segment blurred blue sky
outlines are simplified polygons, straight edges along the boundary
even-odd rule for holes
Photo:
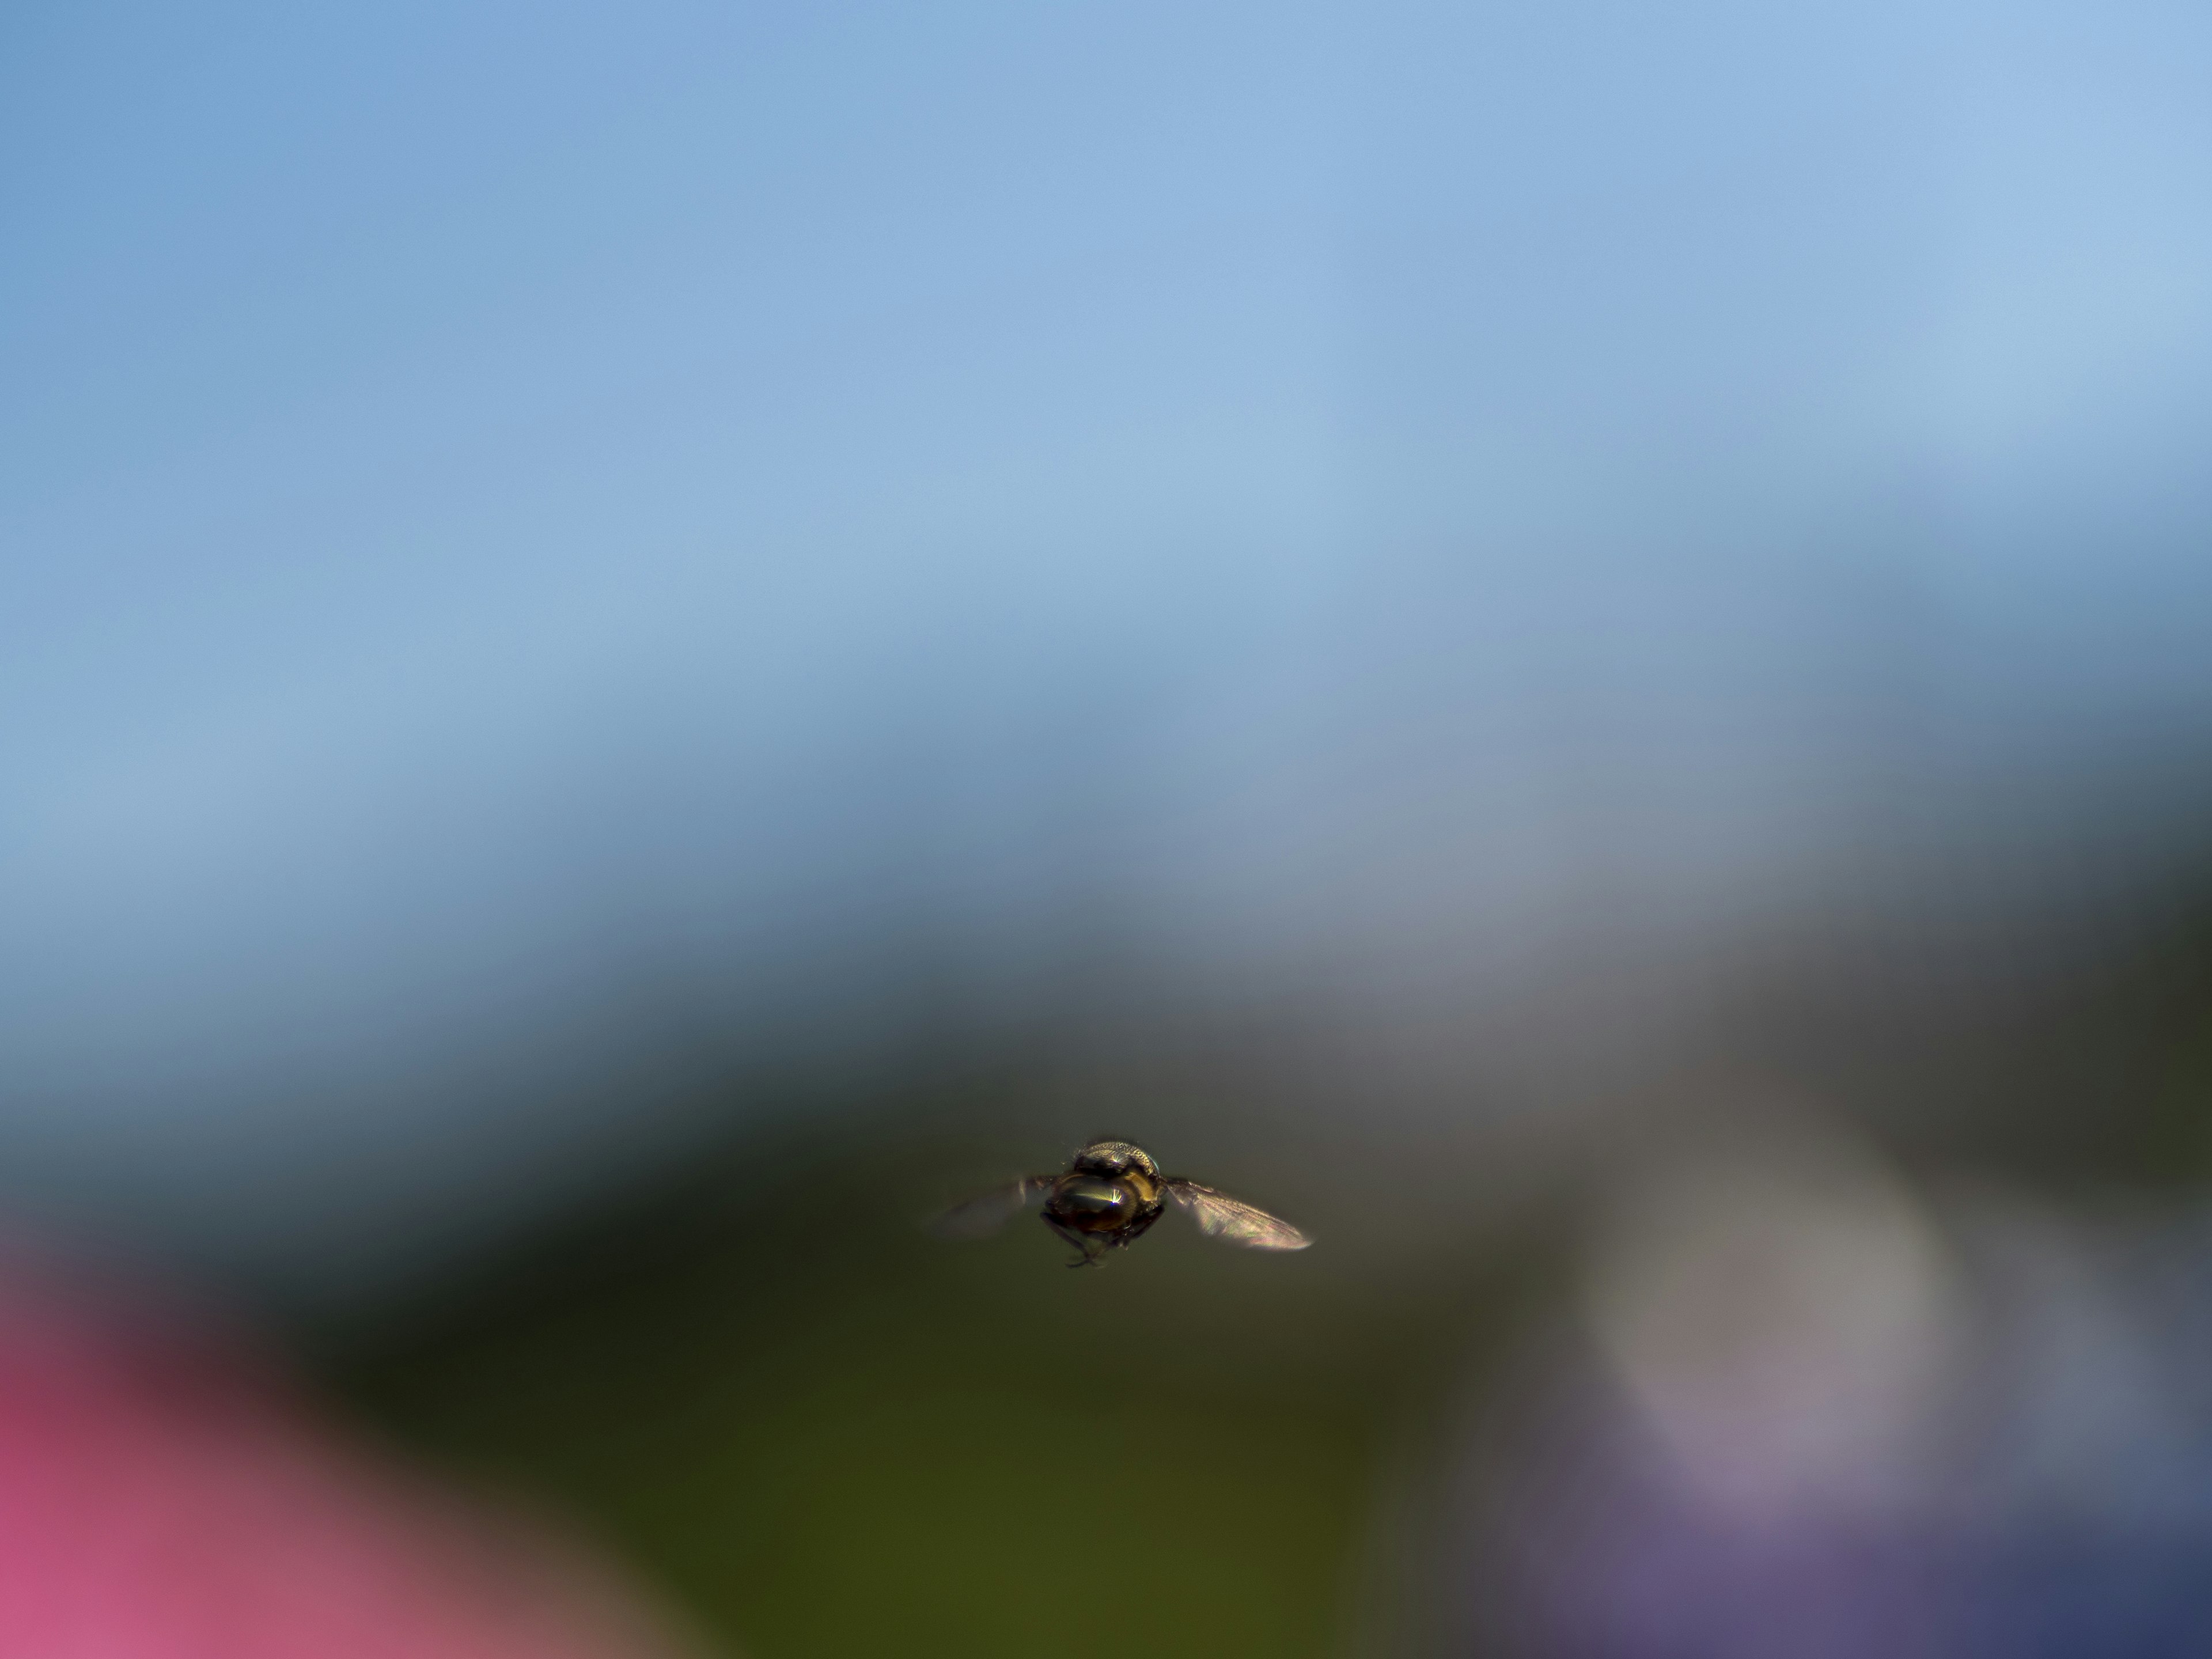
[[[2186,790],[2212,719],[2212,15],[2198,5],[1018,6],[16,6],[0,28],[0,1139],[99,1169],[153,1124],[189,1139],[225,1107],[342,1075],[397,1090],[423,1059],[523,1042],[657,951],[752,971],[764,1024],[836,994],[893,938],[1018,974],[1101,918],[1166,948],[1278,959],[1423,930],[1518,940],[1583,902],[1714,903],[1850,849],[2048,798],[2142,812]],[[2122,763],[2170,785],[2075,787]]]

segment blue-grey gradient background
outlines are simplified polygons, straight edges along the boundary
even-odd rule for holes
[[[1106,961],[1178,1000],[1504,1002],[1559,939],[1695,939],[1858,891],[2051,902],[2151,882],[2206,805],[2212,674],[2212,13],[2194,3],[751,7],[16,5],[0,23],[0,1185],[31,1210],[313,1281],[379,1270],[618,1164],[650,1165],[703,1131],[682,1113],[572,1086],[678,1003],[732,1054],[843,1064],[915,1021],[1020,1022]]]

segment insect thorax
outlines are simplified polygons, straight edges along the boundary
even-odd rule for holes
[[[1070,1173],[1094,1175],[1110,1179],[1137,1177],[1152,1188],[1157,1188],[1160,1182],[1159,1171],[1153,1159],[1140,1147],[1125,1141],[1105,1139],[1091,1143],[1076,1154],[1071,1164]]]

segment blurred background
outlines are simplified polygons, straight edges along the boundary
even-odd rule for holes
[[[59,1656],[1076,1655],[1489,1655],[1525,1659],[2180,1655],[2212,1648],[2212,12],[2172,0],[1636,5],[204,6],[16,5],[0,21],[0,1152],[2,1650]],[[1306,1226],[1319,1248],[1279,1259],[1226,1252],[1173,1220],[1095,1275],[1029,1221],[981,1245],[931,1242],[921,1218],[1109,1131]]]

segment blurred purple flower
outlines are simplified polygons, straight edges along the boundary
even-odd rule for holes
[[[2199,1220],[2064,1217],[1984,1191],[1923,1202],[1844,1138],[1817,1136],[1789,1147],[1732,1148],[1646,1176],[1613,1209],[1586,1272],[1583,1321],[1526,1356],[1460,1467],[1441,1604],[1450,1647],[1538,1659],[2154,1659],[2212,1652],[2212,1233]]]

